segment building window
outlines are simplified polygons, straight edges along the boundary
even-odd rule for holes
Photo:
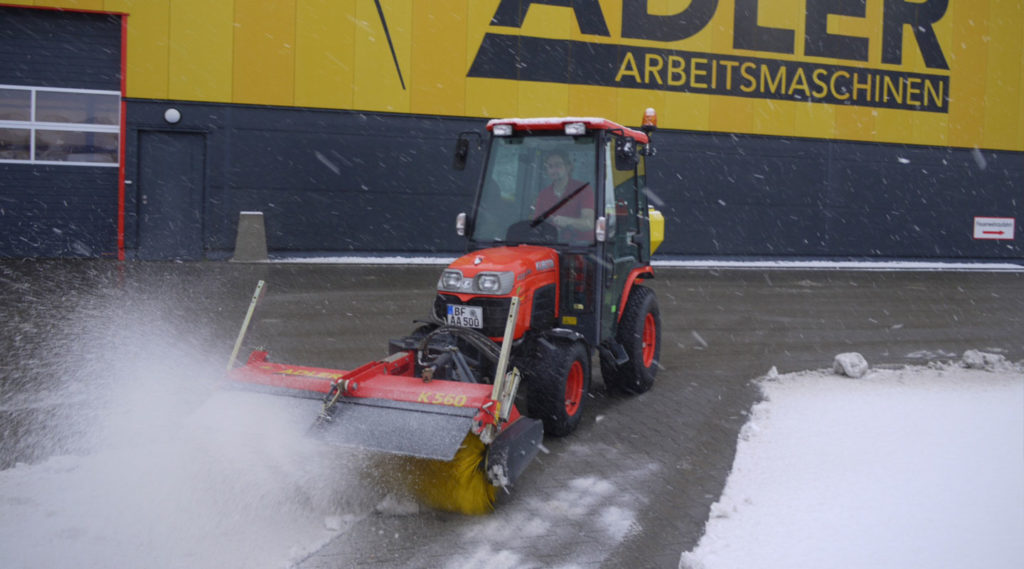
[[[103,166],[118,166],[119,160],[121,93],[114,91],[104,91],[0,85],[0,162]]]

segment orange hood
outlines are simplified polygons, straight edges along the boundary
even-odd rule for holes
[[[449,268],[460,270],[467,277],[471,277],[483,271],[513,271],[519,280],[525,278],[531,274],[556,269],[558,256],[555,251],[547,247],[527,245],[512,247],[498,247],[474,251],[459,258],[449,265]]]

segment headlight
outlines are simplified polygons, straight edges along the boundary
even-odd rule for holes
[[[514,273],[510,271],[504,272],[484,272],[476,275],[474,288],[479,292],[494,295],[501,295],[510,293],[514,284]]]
[[[482,292],[494,293],[500,290],[500,286],[501,284],[498,275],[492,274],[483,274],[477,277],[477,288]]]
[[[463,280],[463,276],[461,271],[449,269],[444,271],[442,274],[438,284],[438,288],[444,290],[455,291],[459,290]]]

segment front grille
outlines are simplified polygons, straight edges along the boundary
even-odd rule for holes
[[[442,323],[446,319],[448,303],[481,307],[483,312],[483,327],[480,331],[488,337],[499,337],[503,335],[510,304],[510,298],[501,298],[479,297],[464,301],[453,295],[440,294],[435,298],[434,311],[435,315]]]

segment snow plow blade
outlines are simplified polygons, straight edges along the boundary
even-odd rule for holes
[[[266,361],[267,352],[255,351],[244,366],[232,369],[227,376],[236,386],[272,394],[308,399],[311,436],[330,444],[443,461],[452,460],[468,434],[476,427],[492,423],[491,385],[436,380],[428,381],[411,375],[414,365],[412,353],[401,352],[350,371],[273,363]]]

